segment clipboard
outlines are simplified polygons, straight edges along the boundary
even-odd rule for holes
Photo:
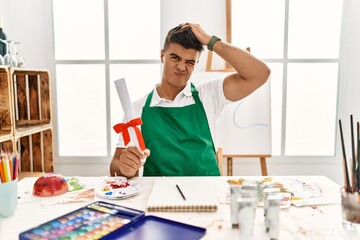
[[[185,239],[190,240],[200,239],[206,232],[207,229],[155,216],[145,216],[145,212],[111,203],[101,201],[97,201],[44,223],[25,231],[19,234],[19,240],[31,240],[43,238],[60,239],[75,237],[86,236],[89,238],[93,238],[105,240],[121,239],[132,240],[138,239],[147,240],[166,240],[170,239],[175,240]]]

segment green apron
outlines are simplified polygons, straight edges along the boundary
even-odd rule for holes
[[[215,150],[203,105],[193,84],[191,84],[191,89],[195,104],[182,107],[150,107],[150,103],[153,95],[153,90],[148,96],[141,116],[143,123],[141,128],[146,147],[152,152],[146,160],[144,167],[144,176],[220,176],[219,168],[217,164]]]

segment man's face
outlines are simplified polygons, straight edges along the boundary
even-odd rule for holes
[[[198,61],[200,54],[199,52],[193,49],[187,49],[178,44],[171,43],[166,51],[164,50],[161,51],[161,60],[163,64],[163,72],[162,81],[166,81],[166,83],[172,86],[177,87],[184,87],[191,76]]]

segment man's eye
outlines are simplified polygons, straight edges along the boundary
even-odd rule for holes
[[[172,59],[179,61],[177,60],[181,59],[177,56],[172,56]]]

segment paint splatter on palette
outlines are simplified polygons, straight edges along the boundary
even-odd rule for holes
[[[130,197],[139,194],[143,189],[143,185],[141,181],[137,180],[128,179],[123,177],[111,177],[107,178],[96,187],[95,190],[96,195],[103,198],[112,199],[121,199]]]

